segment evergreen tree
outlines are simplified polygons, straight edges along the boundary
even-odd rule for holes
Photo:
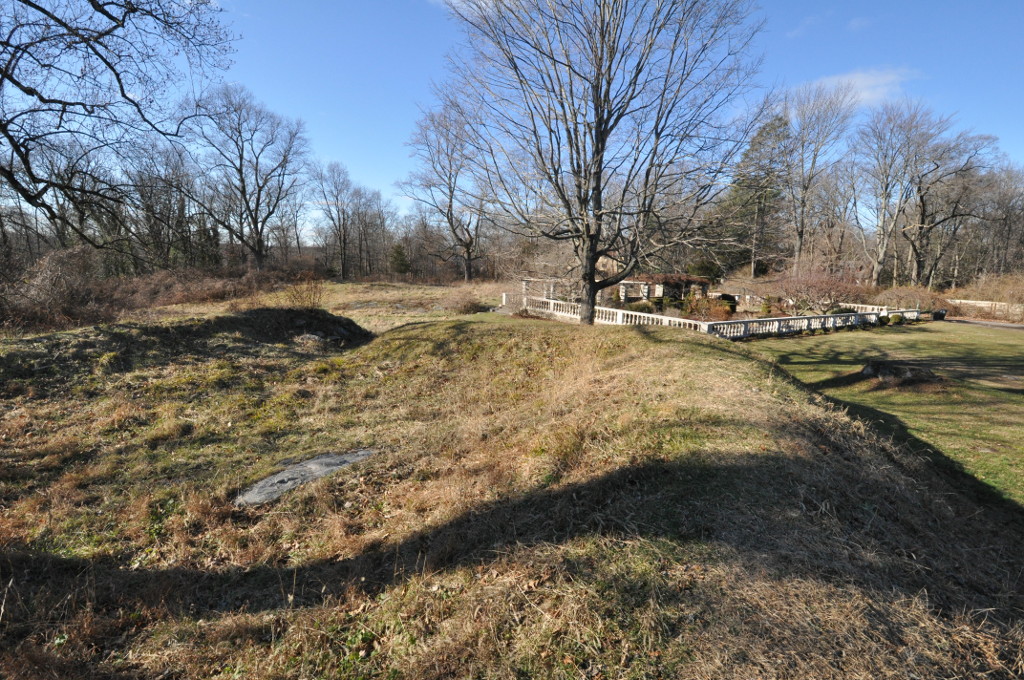
[[[719,216],[725,232],[741,247],[730,256],[723,257],[726,265],[736,266],[742,262],[750,262],[751,277],[762,274],[785,255],[784,236],[782,232],[784,204],[781,181],[783,172],[781,151],[785,146],[789,129],[785,116],[777,115],[760,127],[742,156],[733,179],[733,184],[720,205]]]

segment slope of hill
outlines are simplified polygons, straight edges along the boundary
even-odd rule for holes
[[[195,320],[139,322],[0,342],[0,590],[0,667],[9,677],[244,678],[696,678],[1017,677],[1024,672],[1024,510],[974,493],[972,483],[892,445],[733,344],[669,330],[586,328],[488,314],[465,316],[425,310],[416,321],[402,303],[402,324],[363,344],[297,342],[303,312],[257,312],[277,320],[269,334],[250,324],[253,312]],[[238,509],[231,504],[238,491],[289,461],[358,448],[374,449],[373,457],[259,508]],[[359,322],[359,305],[394,288],[333,288],[331,304]]]

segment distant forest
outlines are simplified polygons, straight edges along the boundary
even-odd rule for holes
[[[753,75],[733,67],[703,99],[672,101],[675,118],[636,117],[636,107],[600,140],[594,126],[608,117],[593,100],[558,94],[585,134],[557,116],[536,126],[547,136],[514,139],[529,108],[486,111],[486,97],[513,89],[506,72],[455,70],[459,92],[478,92],[480,100],[444,98],[409,131],[419,169],[399,182],[416,207],[402,214],[377,191],[354,182],[341,162],[315,162],[302,123],[271,112],[243,86],[219,83],[232,43],[212,3],[56,1],[47,10],[16,0],[0,11],[11,38],[0,46],[0,309],[7,323],[41,306],[87,306],[123,292],[126,277],[155,277],[160,281],[263,277],[307,271],[342,280],[388,278],[438,282],[537,274],[578,277],[600,257],[618,262],[619,272],[689,272],[715,277],[738,271],[750,276],[824,274],[871,286],[912,285],[943,289],[1024,270],[1024,170],[1000,153],[995,138],[959,128],[955,120],[914,101],[899,100],[864,109],[846,86],[809,86],[773,95],[732,128],[730,144],[717,143],[707,123]],[[454,3],[478,58],[515,44],[471,11],[478,3]],[[637,30],[684,31],[663,16],[628,16],[622,34]],[[523,41],[544,34],[543,18],[524,12],[521,25],[499,27]],[[545,77],[560,66],[538,64],[536,81],[519,88],[542,102]],[[638,91],[638,102],[665,104],[672,92]],[[628,73],[611,76],[608,87],[629,89]],[[725,13],[699,18],[721,25]],[[557,146],[578,132],[582,143]],[[728,29],[748,31],[741,16]],[[575,72],[604,71],[584,62]],[[743,3],[717,3],[730,11]]]

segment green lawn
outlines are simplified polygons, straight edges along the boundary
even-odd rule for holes
[[[945,322],[928,322],[907,326],[760,341],[753,347],[772,356],[780,366],[810,387],[848,405],[852,413],[921,448],[931,448],[963,466],[966,471],[1019,502],[1024,502],[1024,330],[988,327]],[[938,384],[891,386],[859,375],[860,369],[872,358],[900,359],[928,366],[944,380]]]

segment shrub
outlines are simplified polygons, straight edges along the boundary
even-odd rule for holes
[[[943,308],[949,308],[950,304],[948,300],[935,292],[924,287],[906,286],[889,288],[873,297],[872,304],[894,308],[927,310]]]
[[[950,296],[962,299],[997,302],[1012,305],[1024,305],[1024,274],[1012,274],[1008,275],[983,277],[968,287],[949,292]],[[948,309],[952,314],[975,317],[990,317],[1014,321],[1024,321],[1024,311],[1019,308],[1006,308],[989,309],[983,306],[967,305],[943,305],[942,308]]]
[[[27,270],[22,281],[7,287],[2,296],[5,300],[3,325],[18,327],[61,327],[79,323],[96,323],[113,319],[125,304],[125,287],[118,281],[103,280],[103,260],[98,252],[89,246],[50,252]]]
[[[889,324],[894,325],[902,325],[904,322],[904,318],[902,314],[894,313],[889,316]]]
[[[317,309],[322,307],[325,294],[324,281],[310,270],[300,274],[296,283],[285,291],[285,299],[289,307],[301,309]]]
[[[287,271],[239,271],[234,275],[215,275],[191,269],[156,272],[136,277],[110,276],[111,267],[116,270],[117,257],[89,247],[78,247],[49,253],[24,272],[19,281],[0,287],[0,328],[56,328],[111,321],[124,311],[172,304],[213,302],[249,296],[271,289],[288,279]]]
[[[690,294],[682,302],[682,316],[702,321],[723,321],[728,320],[733,316],[729,303],[711,298],[700,297]]]
[[[862,303],[868,294],[867,289],[853,281],[836,274],[821,272],[809,272],[804,274],[781,277],[770,285],[771,294],[790,301],[798,314],[806,313],[819,314],[842,303]]]
[[[993,275],[984,276],[968,286],[955,290],[954,298],[1003,302],[1014,304],[1024,304],[1024,274],[1008,274],[999,276]]]
[[[488,309],[481,301],[467,291],[461,290],[455,292],[444,301],[441,305],[443,309],[460,314],[472,314],[484,311]]]
[[[878,318],[878,326],[884,326],[888,325],[890,321],[890,317],[885,315],[880,315]]]
[[[129,304],[131,308],[181,304],[217,302],[254,295],[274,288],[291,277],[285,271],[246,271],[233,274],[223,273],[217,275],[193,269],[162,271],[136,278],[133,282],[134,293]]]
[[[644,313],[653,314],[656,312],[654,304],[648,300],[643,300],[632,303],[626,305],[626,309],[630,311]]]
[[[686,266],[686,273],[690,275],[705,278],[714,281],[721,279],[725,273],[722,265],[714,261],[707,259],[701,259]]]

